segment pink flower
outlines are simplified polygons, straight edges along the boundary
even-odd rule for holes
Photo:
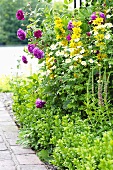
[[[17,32],[17,35],[20,40],[25,40],[26,36],[26,32],[20,28],[19,28]]]
[[[71,39],[71,35],[69,33],[66,38],[69,42]]]
[[[91,19],[94,20],[97,18],[96,13],[97,12],[93,12],[91,16]]]
[[[19,20],[24,20],[25,18],[24,17],[24,13],[21,9],[17,11],[16,14],[16,18]]]
[[[99,14],[101,18],[105,19],[106,17],[104,13],[100,12]]]
[[[27,64],[28,62],[26,56],[22,56],[22,59],[23,63]]]
[[[37,108],[41,108],[44,107],[45,103],[46,105],[46,102],[42,100],[40,98],[36,99],[36,102],[35,103]]]
[[[34,44],[28,44],[28,51],[31,53],[33,53],[33,48],[34,50],[35,46]]]
[[[89,32],[85,33],[88,35],[86,36],[91,36],[91,33]]]
[[[37,47],[36,46],[33,50],[33,54],[36,58],[40,59],[44,57],[44,52],[40,49]]]
[[[40,30],[38,30],[34,32],[34,37],[39,38],[43,37],[42,36],[42,31]]]

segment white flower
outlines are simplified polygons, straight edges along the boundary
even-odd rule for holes
[[[51,50],[56,50],[56,46],[57,45],[53,44],[50,46]]]
[[[74,67],[75,66],[69,66],[69,68],[71,71]]]
[[[84,67],[85,66],[87,65],[86,62],[86,61],[82,61],[81,63]]]
[[[89,63],[92,63],[90,64],[94,63],[94,60],[93,59],[89,59]]]
[[[110,39],[111,35],[110,34],[106,34],[105,37],[105,39]]]
[[[56,53],[56,56],[60,56],[61,54],[60,50],[59,52],[58,50]]]
[[[77,42],[81,39],[79,38],[78,38],[73,41]]]
[[[85,51],[83,48],[80,52],[80,54],[83,54]]]
[[[82,57],[83,59],[83,55],[77,55],[77,57],[81,59]]]
[[[53,55],[53,52],[50,52],[49,54],[50,56]]]
[[[112,23],[106,23],[105,26],[109,28],[113,27]]]
[[[70,63],[71,61],[71,59],[67,59],[66,58],[65,63]]]
[[[76,56],[72,59],[75,61],[78,61],[78,56]]]
[[[94,35],[98,35],[98,32],[96,31],[95,30]]]
[[[54,66],[49,69],[53,69],[52,70],[56,69],[56,67],[54,64]]]
[[[112,16],[108,15],[107,14],[106,18],[110,18]]]

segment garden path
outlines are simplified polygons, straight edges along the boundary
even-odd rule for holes
[[[29,148],[23,148],[21,145],[17,144],[16,143],[16,142],[18,138],[18,131],[19,131],[14,121],[4,106],[3,102],[0,101],[0,170],[46,170],[46,168],[43,162],[42,163],[36,155],[34,151]]]

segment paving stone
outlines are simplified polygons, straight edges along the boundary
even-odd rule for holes
[[[15,123],[11,121],[3,121],[5,122],[0,122],[0,126],[13,125],[15,125]]]
[[[22,164],[25,165],[38,165],[36,164],[41,165],[43,164],[35,154],[25,154],[23,155],[16,155],[16,157],[18,161],[22,166]]]
[[[14,154],[30,154],[28,153],[33,154],[36,153],[32,150],[28,148],[24,148],[21,146],[11,146],[12,151],[13,149]]]
[[[5,144],[4,143],[0,143],[0,151],[8,150],[7,149],[7,148]]]
[[[11,147],[12,146],[20,146],[20,144],[17,144],[17,142],[18,138],[14,138],[16,139],[11,140],[13,139],[7,139],[7,140]]]
[[[14,132],[18,132],[18,130],[17,126],[11,125],[5,125],[7,126],[3,126],[2,129],[4,131]]]
[[[10,164],[11,166],[15,164],[14,163],[12,160],[0,160],[0,166],[8,166],[9,168]],[[6,169],[8,170],[10,169]],[[1,170],[1,169],[0,168],[0,170]]]
[[[45,166],[43,165],[23,165],[19,167],[22,169],[20,170],[46,170]]]
[[[12,158],[10,152],[8,151],[0,151],[0,160],[3,159],[7,159],[5,160],[10,159]],[[1,169],[0,168],[0,170],[1,170]]]
[[[13,139],[17,138],[18,136],[18,132],[11,132],[5,131],[4,133],[6,138]]]
[[[4,166],[0,165],[0,170],[16,170],[15,166]]]
[[[1,135],[0,138],[0,143],[3,142],[3,139]]]
[[[0,114],[0,122],[6,121],[4,122],[8,121],[12,121],[12,119],[9,115],[5,114],[7,115],[3,114],[5,115],[1,114],[3,115]]]

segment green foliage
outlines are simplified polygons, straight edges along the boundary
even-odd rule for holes
[[[2,76],[4,75],[0,76],[0,92],[11,92],[12,90],[10,86],[11,81],[11,77],[9,76]]]

